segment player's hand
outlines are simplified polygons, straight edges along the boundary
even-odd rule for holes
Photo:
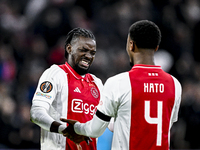
[[[70,125],[73,125],[73,127],[75,123],[79,121],[75,120],[68,119],[60,118],[61,121],[66,122]]]
[[[74,128],[74,124],[79,121],[67,119],[61,118],[60,120],[64,122],[67,122],[69,124],[67,128],[62,131],[63,132],[63,136],[67,137],[68,138],[74,142],[74,143],[78,144],[83,141],[86,141],[87,145],[89,145],[89,142],[92,142],[91,138],[86,136],[80,135],[75,133]]]

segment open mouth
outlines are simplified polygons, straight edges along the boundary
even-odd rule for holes
[[[90,66],[90,62],[85,60],[81,60],[83,61],[80,61],[80,66],[85,67],[83,68],[88,68]]]

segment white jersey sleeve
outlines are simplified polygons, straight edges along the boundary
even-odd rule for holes
[[[32,101],[32,106],[30,112],[31,116],[31,121],[38,125],[42,128],[48,131],[50,130],[50,127],[53,121],[55,121],[56,120],[49,115],[49,110],[52,104],[56,97],[56,94],[62,89],[61,84],[59,84],[60,80],[58,79],[64,78],[60,76],[63,75],[58,73],[59,71],[63,71],[56,65],[54,65],[49,68],[50,69],[45,70],[41,77],[40,76],[39,82]]]
[[[175,102],[174,107],[172,111],[172,120],[171,118],[172,122],[176,122],[178,119],[178,114],[181,101],[182,89],[180,82],[174,77],[172,75],[173,81],[174,79],[175,89]]]
[[[53,118],[49,116],[47,112],[49,107],[49,104],[45,102],[40,102],[40,104],[41,106],[33,104],[31,108],[30,115],[31,113],[31,121],[38,125],[42,128],[48,131],[50,131],[50,127],[52,123],[54,120]]]
[[[36,91],[33,98],[33,104],[34,102],[34,101],[38,101],[37,103],[38,105],[40,101],[45,102],[46,102],[51,105],[54,100],[56,96],[57,92],[59,92],[61,89],[59,82],[60,74],[58,74],[59,71],[63,71],[56,65],[54,65],[52,66],[46,70],[44,72],[40,78],[38,84]]]
[[[93,119],[85,123],[82,123],[78,122],[74,125],[74,129],[77,134],[84,135],[89,137],[96,138],[102,135],[107,127],[108,127],[109,121],[105,121],[100,119],[100,118],[95,115],[94,115]]]
[[[130,90],[126,90],[130,88],[130,83],[129,76],[127,72],[125,72],[112,77],[107,80],[104,86],[101,99],[100,100],[100,105],[98,105],[97,109],[107,116],[110,116],[116,118],[117,113],[120,106],[121,104],[122,106],[124,102],[125,103],[130,100]]]

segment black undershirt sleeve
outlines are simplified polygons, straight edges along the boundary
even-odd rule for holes
[[[53,132],[58,133],[58,128],[61,124],[58,122],[54,121],[51,125],[50,128],[50,132]]]
[[[102,120],[108,122],[110,121],[111,117],[104,114],[98,110],[96,112],[96,116]]]

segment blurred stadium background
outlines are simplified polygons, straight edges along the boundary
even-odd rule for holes
[[[129,26],[134,22],[143,19],[153,20],[160,27],[162,34],[162,39],[159,51],[155,55],[156,64],[161,65],[163,69],[170,73],[181,81],[183,89],[182,102],[180,107],[179,120],[174,125],[171,131],[171,149],[200,149],[200,58],[199,54],[200,48],[200,0],[101,0],[0,0],[0,149],[39,149],[40,131],[39,127],[30,122],[29,118],[31,101],[34,92],[39,78],[42,73],[46,68],[55,63],[60,64],[64,62],[64,43],[66,34],[74,27],[81,27],[89,29],[93,32],[97,40],[97,52],[96,57],[91,69],[92,73],[101,78],[104,82],[109,77],[116,74],[130,69],[128,56],[125,51],[126,41]]]

